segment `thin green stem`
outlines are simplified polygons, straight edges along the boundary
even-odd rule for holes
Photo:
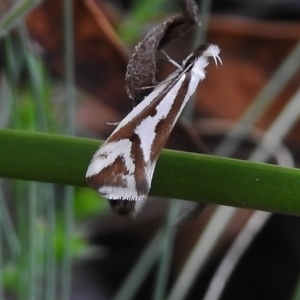
[[[65,234],[64,243],[64,250],[62,268],[62,287],[61,298],[62,300],[69,299],[70,292],[71,286],[71,279],[72,271],[71,273],[72,263],[72,247],[71,238],[73,234],[73,230],[74,216],[73,210],[74,188],[72,187],[66,187],[66,193],[64,203],[64,221],[65,229],[64,236]]]
[[[66,101],[66,117],[65,132],[68,134],[73,134],[75,126],[75,89],[74,66],[74,42],[73,38],[74,31],[73,16],[73,8],[71,0],[64,0],[64,38],[65,36],[64,45],[64,61],[65,79]]]
[[[40,70],[37,61],[34,57],[30,50],[30,42],[26,28],[23,23],[19,28],[19,30],[21,37],[23,50],[25,57],[26,66],[29,72],[30,80],[31,90],[33,94],[33,99],[35,106],[36,111],[35,116],[36,121],[38,130],[41,131],[47,132],[48,128],[46,118],[46,110],[44,105],[43,96],[43,92],[44,86],[42,74],[43,74]]]
[[[3,248],[4,250],[3,243],[2,231],[2,227],[1,225],[0,228],[0,299],[4,299],[3,279],[5,277],[3,276],[4,270],[4,263],[3,265],[4,257],[4,253]],[[2,220],[2,212],[0,209],[0,223],[2,226],[3,221]]]
[[[165,299],[168,280],[168,275],[170,267],[172,254],[173,244],[174,238],[176,231],[177,227],[173,225],[178,215],[179,207],[179,202],[175,200],[171,200],[168,212],[163,230],[164,234],[164,237],[162,241],[161,250],[161,256],[155,288],[154,293],[153,300],[161,300]]]
[[[73,6],[71,0],[64,0],[64,62],[65,78],[66,100],[66,115],[65,120],[68,122],[64,125],[66,134],[74,134],[75,122],[75,101],[74,56],[74,41]],[[64,204],[64,216],[65,234],[64,253],[62,269],[62,282],[61,299],[64,300],[69,299],[71,286],[72,248],[71,238],[73,233],[74,214],[73,209],[74,191],[73,187],[66,187],[66,194]]]
[[[202,1],[201,2],[201,7],[199,13],[199,17],[201,24],[201,25],[198,29],[194,38],[192,49],[193,50],[199,45],[204,43],[206,38],[207,28],[210,16],[211,7],[212,3],[212,0],[204,0]],[[195,107],[195,96],[194,94],[188,102],[182,114],[182,119],[189,123],[190,124],[192,124],[194,115]]]
[[[28,269],[28,255],[29,251],[28,242],[28,231],[29,231],[27,219],[28,213],[28,207],[25,195],[26,193],[26,183],[22,181],[16,181],[15,184],[14,189],[16,192],[15,197],[17,201],[17,205],[18,235],[21,247],[20,255],[18,257],[16,262],[20,270],[18,276],[18,286],[17,290],[18,294],[18,300],[24,300],[28,299],[29,294]]]
[[[200,21],[201,25],[197,32],[196,36],[194,40],[194,47],[196,47],[201,44],[205,42],[207,33],[207,29],[210,17],[210,15],[212,4],[212,0],[203,0],[202,2],[201,0],[200,15]]]
[[[0,79],[0,127],[6,127],[9,122],[10,117],[11,113],[11,107],[9,99],[10,97],[10,93],[7,81],[7,78],[4,76],[3,75]]]
[[[6,239],[9,249],[9,250],[10,255],[11,253],[12,259],[16,259],[20,254],[21,250],[21,247],[13,224],[8,210],[1,190],[0,191],[0,208],[1,216],[0,220],[1,227],[3,231],[3,239]]]
[[[46,259],[45,257],[46,263],[45,267],[46,271],[45,278],[46,276],[45,283],[45,300],[52,300],[56,299],[56,286],[55,282],[56,274],[56,265],[54,249],[55,224],[56,219],[55,214],[54,186],[47,185],[47,188],[43,188],[43,198],[45,199],[44,204],[44,211],[46,222],[45,241]]]
[[[29,185],[28,209],[28,219],[29,225],[28,223],[29,235],[29,270],[28,274],[29,292],[29,299],[33,300],[36,299],[37,287],[37,263],[38,257],[37,252],[38,244],[38,240],[37,223],[36,225],[37,219],[37,183],[31,182]]]
[[[12,43],[12,40],[10,36],[7,36],[4,40],[4,45],[5,53],[7,68],[7,81],[9,85],[10,91],[10,95],[9,99],[11,104],[11,107],[10,111],[13,112],[11,118],[11,120],[13,128],[20,128],[20,116],[18,102],[17,80],[17,69],[16,62],[14,58],[14,51]]]
[[[37,1],[33,0],[25,0],[23,1],[18,1],[18,3],[0,19],[0,36],[6,34],[9,29],[10,29],[19,22],[21,16],[33,6]]]

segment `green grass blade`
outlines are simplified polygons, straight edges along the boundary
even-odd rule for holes
[[[48,128],[46,118],[47,113],[44,106],[43,91],[45,89],[44,85],[44,81],[43,74],[39,68],[38,63],[34,56],[30,51],[30,39],[28,33],[26,29],[25,24],[19,25],[19,32],[21,37],[22,43],[21,43],[25,58],[26,67],[29,73],[30,85],[31,90],[33,95],[32,100],[34,101],[35,113],[35,121],[38,131],[43,131],[47,132]]]
[[[300,176],[300,170],[271,165],[204,155],[169,150],[163,152],[158,162],[153,182],[153,187],[150,194],[171,198],[208,202],[225,205],[294,214],[300,214],[299,188]],[[101,142],[85,139],[8,130],[0,130],[0,158],[0,177],[57,183],[71,185],[85,186],[85,172],[93,154]]]
[[[177,227],[173,225],[178,215],[179,209],[179,202],[175,200],[171,200],[169,205],[169,209],[168,213],[166,217],[165,223],[162,229],[164,234],[164,237],[161,244],[160,262],[157,275],[153,298],[155,300],[161,300],[166,298],[166,293],[168,281],[171,261],[173,249],[173,244],[176,231]],[[155,254],[152,255],[155,256]]]
[[[64,7],[63,5],[64,13],[64,61],[65,81],[66,103],[65,118],[66,122],[64,125],[64,132],[73,136],[75,127],[75,100],[74,55],[74,35],[73,12],[73,0],[64,0]],[[69,186],[65,190],[65,196],[63,209],[64,231],[64,251],[63,256],[61,278],[62,282],[61,291],[61,300],[69,299],[70,295],[72,276],[72,246],[71,240],[73,235],[74,217],[74,188]]]
[[[64,61],[65,81],[66,103],[66,124],[64,124],[65,130],[67,134],[73,134],[75,126],[75,91],[74,52],[74,40],[73,9],[73,5],[71,0],[64,0],[64,53]]]
[[[5,34],[20,21],[21,17],[33,7],[38,1],[34,0],[25,0],[23,1],[19,1],[19,3],[15,4],[13,8],[8,11],[5,15],[1,16],[0,17],[0,37]]]
[[[6,205],[2,191],[0,189],[0,227],[2,231],[3,229],[3,233],[2,235],[3,239],[7,241],[8,248],[12,258],[15,259],[20,255],[21,249],[20,243],[19,243],[15,228],[10,215],[8,209]]]
[[[37,251],[38,242],[37,221],[37,184],[34,182],[30,182],[29,186],[28,209],[28,214],[29,246],[29,250],[28,259],[29,257],[28,266],[29,264],[28,272],[28,276],[27,281],[28,279],[29,293],[29,299],[36,300],[37,290],[37,269],[38,267],[37,262],[38,258]]]
[[[2,227],[1,225],[0,227],[0,299],[4,299],[4,290],[3,286],[4,270],[4,263],[3,265],[4,257],[4,253],[3,248],[4,250],[3,243],[2,231]],[[2,213],[0,209],[0,226],[1,224],[2,222]]]
[[[203,0],[200,5],[202,6],[199,8],[200,20],[201,25],[197,31],[197,34],[194,40],[194,48],[195,48],[199,45],[205,42],[207,33],[207,29],[211,13],[212,1],[213,0]]]
[[[292,214],[300,214],[300,202],[299,198],[300,186],[300,170],[259,163],[223,158],[184,152],[165,150],[160,157],[153,180],[153,185],[150,194],[158,196],[195,201],[202,201],[225,205]],[[99,146],[99,141],[64,136],[41,134],[8,130],[0,130],[0,160],[0,176],[9,178],[56,183],[71,185],[85,186],[85,172],[92,156]]]

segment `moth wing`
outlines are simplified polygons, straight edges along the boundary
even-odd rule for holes
[[[148,175],[149,169],[145,166],[138,169],[132,152],[133,142],[128,139],[122,139],[117,141],[104,143],[96,152],[87,170],[86,176],[88,185],[95,189],[103,196],[108,199],[115,200],[113,199],[122,200],[124,199],[129,200],[142,200],[146,198],[150,188],[150,179]]]

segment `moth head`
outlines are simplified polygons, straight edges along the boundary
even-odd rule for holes
[[[211,44],[206,43],[197,47],[192,54],[189,55],[182,63],[182,68],[188,70],[189,70],[189,66],[191,68],[196,61],[201,58],[201,57],[205,59],[210,57],[214,57],[213,58],[217,66],[218,61],[222,64],[221,58],[219,57],[220,49],[218,46]],[[207,64],[203,67],[206,68]],[[201,64],[204,64],[204,60],[203,63]]]
[[[206,48],[203,52],[202,56],[203,55],[205,57],[213,57],[214,60],[216,65],[217,65],[218,61],[222,64],[222,61],[220,57],[219,58],[220,49],[217,45],[209,44],[205,44]]]

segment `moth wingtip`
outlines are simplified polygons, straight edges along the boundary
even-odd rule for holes
[[[118,200],[135,201],[142,201],[146,199],[147,197],[147,195],[133,196],[122,196],[110,194],[111,195],[104,195],[104,197],[108,200],[112,201],[114,200]]]

